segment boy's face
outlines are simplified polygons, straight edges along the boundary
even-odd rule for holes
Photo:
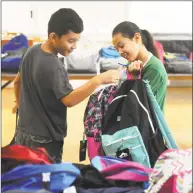
[[[80,39],[80,34],[77,34],[70,31],[68,34],[63,35],[60,37],[59,37],[54,33],[51,37],[52,44],[54,48],[57,52],[58,53],[64,56],[68,56],[75,48],[76,50],[78,40]]]

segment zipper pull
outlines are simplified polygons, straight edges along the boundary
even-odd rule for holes
[[[50,188],[50,177],[51,173],[49,172],[45,173],[42,173],[42,180],[44,189],[49,190]]]

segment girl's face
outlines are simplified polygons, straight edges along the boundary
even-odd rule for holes
[[[117,33],[119,34],[114,35],[112,40],[113,42],[114,47],[117,49],[121,56],[128,60],[129,62],[133,62],[133,61],[137,60],[137,58],[139,54],[140,47],[142,44],[141,35],[138,33],[135,34],[133,38],[134,39],[128,39],[130,38],[123,37],[121,33]]]

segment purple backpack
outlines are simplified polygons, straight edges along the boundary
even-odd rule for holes
[[[113,99],[116,94],[118,89],[118,85],[111,85],[91,95],[87,104],[84,115],[84,125],[85,133],[87,140],[88,155],[90,160],[94,157],[98,155],[102,156],[104,153],[102,148],[101,139],[101,131],[103,124],[103,120],[109,105]]]
[[[148,185],[149,178],[150,174],[154,171],[154,169],[145,167],[144,165],[132,161],[128,161],[126,160],[113,157],[103,156],[97,156],[92,159],[91,164],[100,171],[100,172],[106,179],[111,180],[119,180],[128,181],[139,182],[143,182],[143,189],[147,189]]]

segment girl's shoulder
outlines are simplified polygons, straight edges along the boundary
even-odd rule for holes
[[[144,67],[143,71],[145,71],[143,72],[151,70],[153,71],[160,72],[162,74],[167,74],[165,67],[161,60],[156,57],[155,57],[153,54],[151,58]]]

